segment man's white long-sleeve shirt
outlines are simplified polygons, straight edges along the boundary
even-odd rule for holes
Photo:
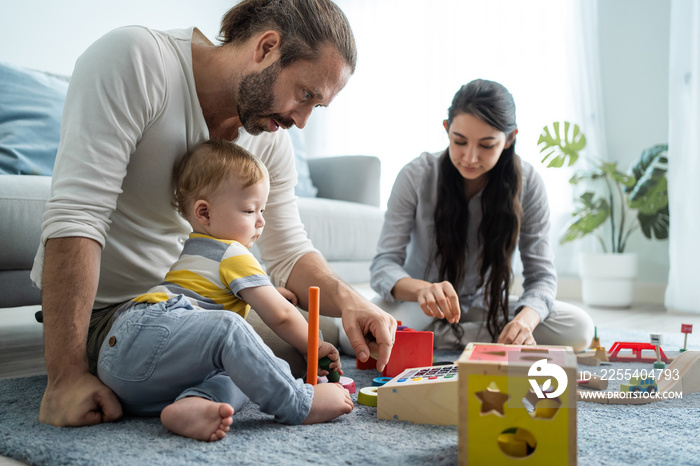
[[[77,61],[65,102],[60,141],[52,182],[52,193],[46,207],[41,241],[32,272],[32,280],[40,287],[45,242],[50,238],[85,237],[95,240],[103,247],[99,282],[95,306],[99,308],[128,300],[159,283],[177,258],[191,230],[188,223],[171,207],[173,166],[183,156],[210,136],[197,95],[192,67],[192,42],[210,43],[197,28],[163,32],[132,26],[112,31],[94,43]],[[241,130],[235,142],[260,157],[270,172],[271,189],[266,209],[266,229],[259,242],[262,259],[272,280],[283,287],[297,259],[314,249],[300,221],[294,193],[296,178],[293,149],[285,130],[252,136]]]

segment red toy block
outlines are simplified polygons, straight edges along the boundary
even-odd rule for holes
[[[382,373],[384,377],[394,377],[409,368],[429,366],[433,365],[433,348],[434,336],[433,332],[425,331],[417,331],[408,327],[399,326],[395,334],[395,339],[390,358]],[[365,363],[356,358],[356,367],[363,370],[376,368],[377,360],[371,357]]]
[[[359,369],[364,370],[376,368],[377,360],[371,357],[369,357],[366,362],[362,362],[359,358],[356,358],[356,368]]]
[[[366,362],[363,362],[356,358],[356,369],[364,370],[376,368],[377,360],[370,356]],[[403,326],[401,321],[397,319],[397,331],[401,331],[407,329],[412,330],[405,326]]]
[[[433,332],[427,331],[416,331],[412,329],[404,329],[395,333],[395,340],[389,361],[382,372],[383,377],[394,377],[409,368],[429,366],[433,365],[433,346],[434,336]]]
[[[656,351],[656,347],[650,343],[630,342],[615,342],[609,351],[609,360],[612,362],[638,362],[653,363],[657,361],[657,357],[646,358],[642,357],[642,350],[647,350]],[[628,349],[632,350],[634,356],[630,357],[624,356],[618,356],[619,350]],[[661,360],[668,364],[668,359],[661,348],[659,347],[659,353]]]

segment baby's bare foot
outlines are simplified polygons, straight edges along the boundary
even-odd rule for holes
[[[204,441],[217,441],[225,437],[230,428],[234,411],[231,405],[224,403],[217,403],[207,399],[193,396],[180,399],[163,409],[160,416],[162,424],[173,433],[186,437]]]
[[[349,414],[354,407],[352,400],[348,391],[340,385],[335,383],[321,383],[314,386],[314,394],[311,409],[303,424],[311,424],[325,422],[345,414]]]

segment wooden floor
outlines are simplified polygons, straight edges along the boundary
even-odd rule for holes
[[[694,313],[684,313],[673,311],[667,311],[662,305],[656,304],[638,303],[627,309],[609,309],[592,307],[577,303],[587,311],[597,326],[609,328],[622,328],[646,331],[652,333],[680,333],[681,324],[693,324],[695,332],[700,334],[700,314]]]
[[[17,377],[41,374],[45,373],[43,353],[43,342],[42,325],[35,320],[34,314],[38,308],[34,306],[10,308],[0,309],[0,378]]]

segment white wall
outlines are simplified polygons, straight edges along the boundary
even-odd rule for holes
[[[668,142],[669,115],[668,110],[668,90],[670,23],[670,2],[654,0],[616,0],[612,1],[599,1],[599,38],[604,108],[608,155],[613,160],[617,160],[620,168],[627,169],[636,159],[644,149],[655,144]],[[667,282],[669,266],[668,241],[649,241],[638,231],[629,242],[628,251],[639,253],[639,280],[650,282]]]
[[[670,6],[667,2],[655,0],[617,0],[599,2],[599,17],[602,77],[608,147],[608,152],[625,169],[644,148],[656,143],[667,142],[668,120],[668,75]],[[159,29],[181,28],[196,25],[213,41],[218,32],[221,15],[236,2],[232,0],[208,0],[196,2],[189,0],[108,0],[0,0],[0,60],[23,66],[69,75],[76,59],[92,42],[110,29],[129,24],[140,24]],[[630,250],[641,252],[640,277],[642,281],[665,282],[668,274],[668,242],[648,241],[639,234],[630,243]]]
[[[159,29],[174,29],[196,26],[213,41],[218,33],[221,16],[236,2],[232,0],[206,0],[202,1],[180,0],[24,0],[0,0],[0,60],[23,66],[67,75],[71,74],[76,59],[91,43],[108,31],[120,26],[137,24]]]

